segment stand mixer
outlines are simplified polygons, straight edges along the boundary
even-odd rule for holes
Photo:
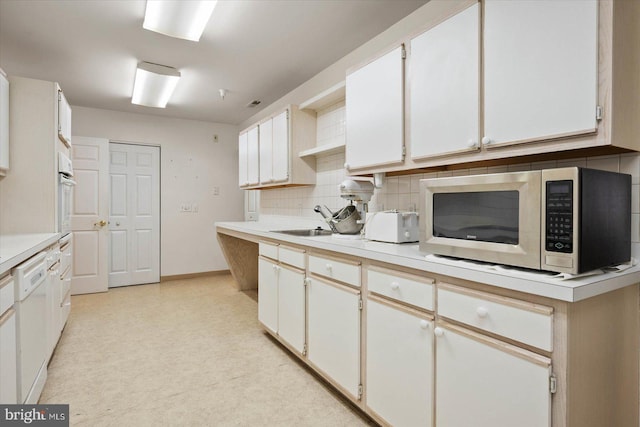
[[[360,233],[364,225],[367,208],[367,204],[371,199],[374,189],[373,183],[366,181],[357,181],[349,179],[342,182],[339,186],[341,197],[350,201],[351,203],[338,211],[334,213],[325,207],[329,214],[324,213],[321,206],[315,206],[314,211],[320,213],[325,219],[335,234],[333,235],[355,235]]]
[[[341,198],[350,200],[353,205],[354,201],[360,217],[359,223],[363,223],[366,216],[366,212],[368,211],[368,203],[372,198],[374,191],[374,186],[370,181],[347,179],[342,182],[339,186],[340,194]]]

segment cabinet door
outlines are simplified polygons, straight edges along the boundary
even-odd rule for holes
[[[598,21],[598,2],[594,0],[556,0],[520,1],[486,0],[484,14],[484,112],[485,128],[483,142],[491,144],[537,140],[559,136],[592,132],[596,129],[597,78],[598,58],[597,43]]]
[[[258,128],[257,126],[247,131],[247,177],[248,185],[255,185],[259,184],[259,137]]]
[[[248,186],[248,174],[247,176],[248,168],[248,134],[245,132],[239,134],[239,165],[238,172],[239,170],[238,182],[240,187]]]
[[[259,266],[258,271],[258,319],[262,324],[274,333],[278,333],[278,271],[280,267],[278,265],[263,258],[259,258],[258,262]]]
[[[360,295],[358,291],[336,284],[314,278],[309,280],[308,291],[308,358],[316,367],[339,385],[347,393],[357,399],[360,380],[360,312],[359,307]]]
[[[5,76],[0,72],[0,174],[9,169],[9,83]]]
[[[273,181],[273,158],[272,154],[273,148],[273,136],[272,132],[273,124],[272,118],[259,125],[259,179],[261,184],[267,184]]]
[[[403,161],[404,136],[404,106],[403,83],[404,65],[403,54],[404,48],[401,46],[346,76],[346,169],[354,169],[399,163]]]
[[[71,145],[71,109],[69,104],[65,97],[63,92],[59,90],[58,93],[58,135],[61,140],[66,143],[67,147]]]
[[[17,404],[17,381],[16,332],[15,311],[11,310],[4,313],[0,318],[0,403],[5,404]]]
[[[289,112],[287,109],[273,118],[273,177],[274,181],[285,181],[289,179],[289,141]]]
[[[478,149],[479,127],[479,15],[480,5],[476,4],[411,40],[409,65],[410,129],[411,157],[416,159]]]
[[[404,426],[431,426],[433,410],[433,322],[429,319],[420,317],[376,299],[369,298],[367,302],[366,375],[366,398],[367,406],[391,425]]]
[[[304,285],[305,275],[303,271],[296,270],[281,266],[280,268],[278,282],[278,332],[279,336],[299,352],[303,352],[305,341],[305,287]]]
[[[543,357],[472,332],[462,328],[438,326],[435,330],[436,337],[436,426],[465,426],[484,427],[507,426],[532,427],[551,426],[550,360]]]

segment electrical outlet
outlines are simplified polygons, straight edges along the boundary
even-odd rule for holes
[[[215,196],[219,196],[220,194],[220,187],[218,186],[214,186],[213,189],[213,195]]]

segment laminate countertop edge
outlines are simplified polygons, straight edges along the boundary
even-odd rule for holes
[[[35,233],[31,234],[20,234],[0,235],[0,277],[8,272],[13,268],[44,249],[58,241],[61,235],[58,233]]]
[[[274,230],[291,229],[278,223],[258,222],[219,222],[214,224],[217,232],[248,240],[256,241],[266,239],[342,254],[405,267],[459,279],[472,281],[507,289],[569,302],[575,302],[640,283],[640,265],[636,265],[621,272],[602,272],[598,274],[568,279],[561,279],[542,272],[534,272],[470,261],[454,260],[421,253],[417,243],[395,244],[370,241],[363,239],[346,239],[329,236],[300,237],[274,232]],[[636,248],[632,252],[637,253]]]

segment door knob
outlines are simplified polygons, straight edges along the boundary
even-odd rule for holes
[[[101,220],[96,223],[94,223],[94,226],[98,226],[103,227],[108,223],[104,220]]]

